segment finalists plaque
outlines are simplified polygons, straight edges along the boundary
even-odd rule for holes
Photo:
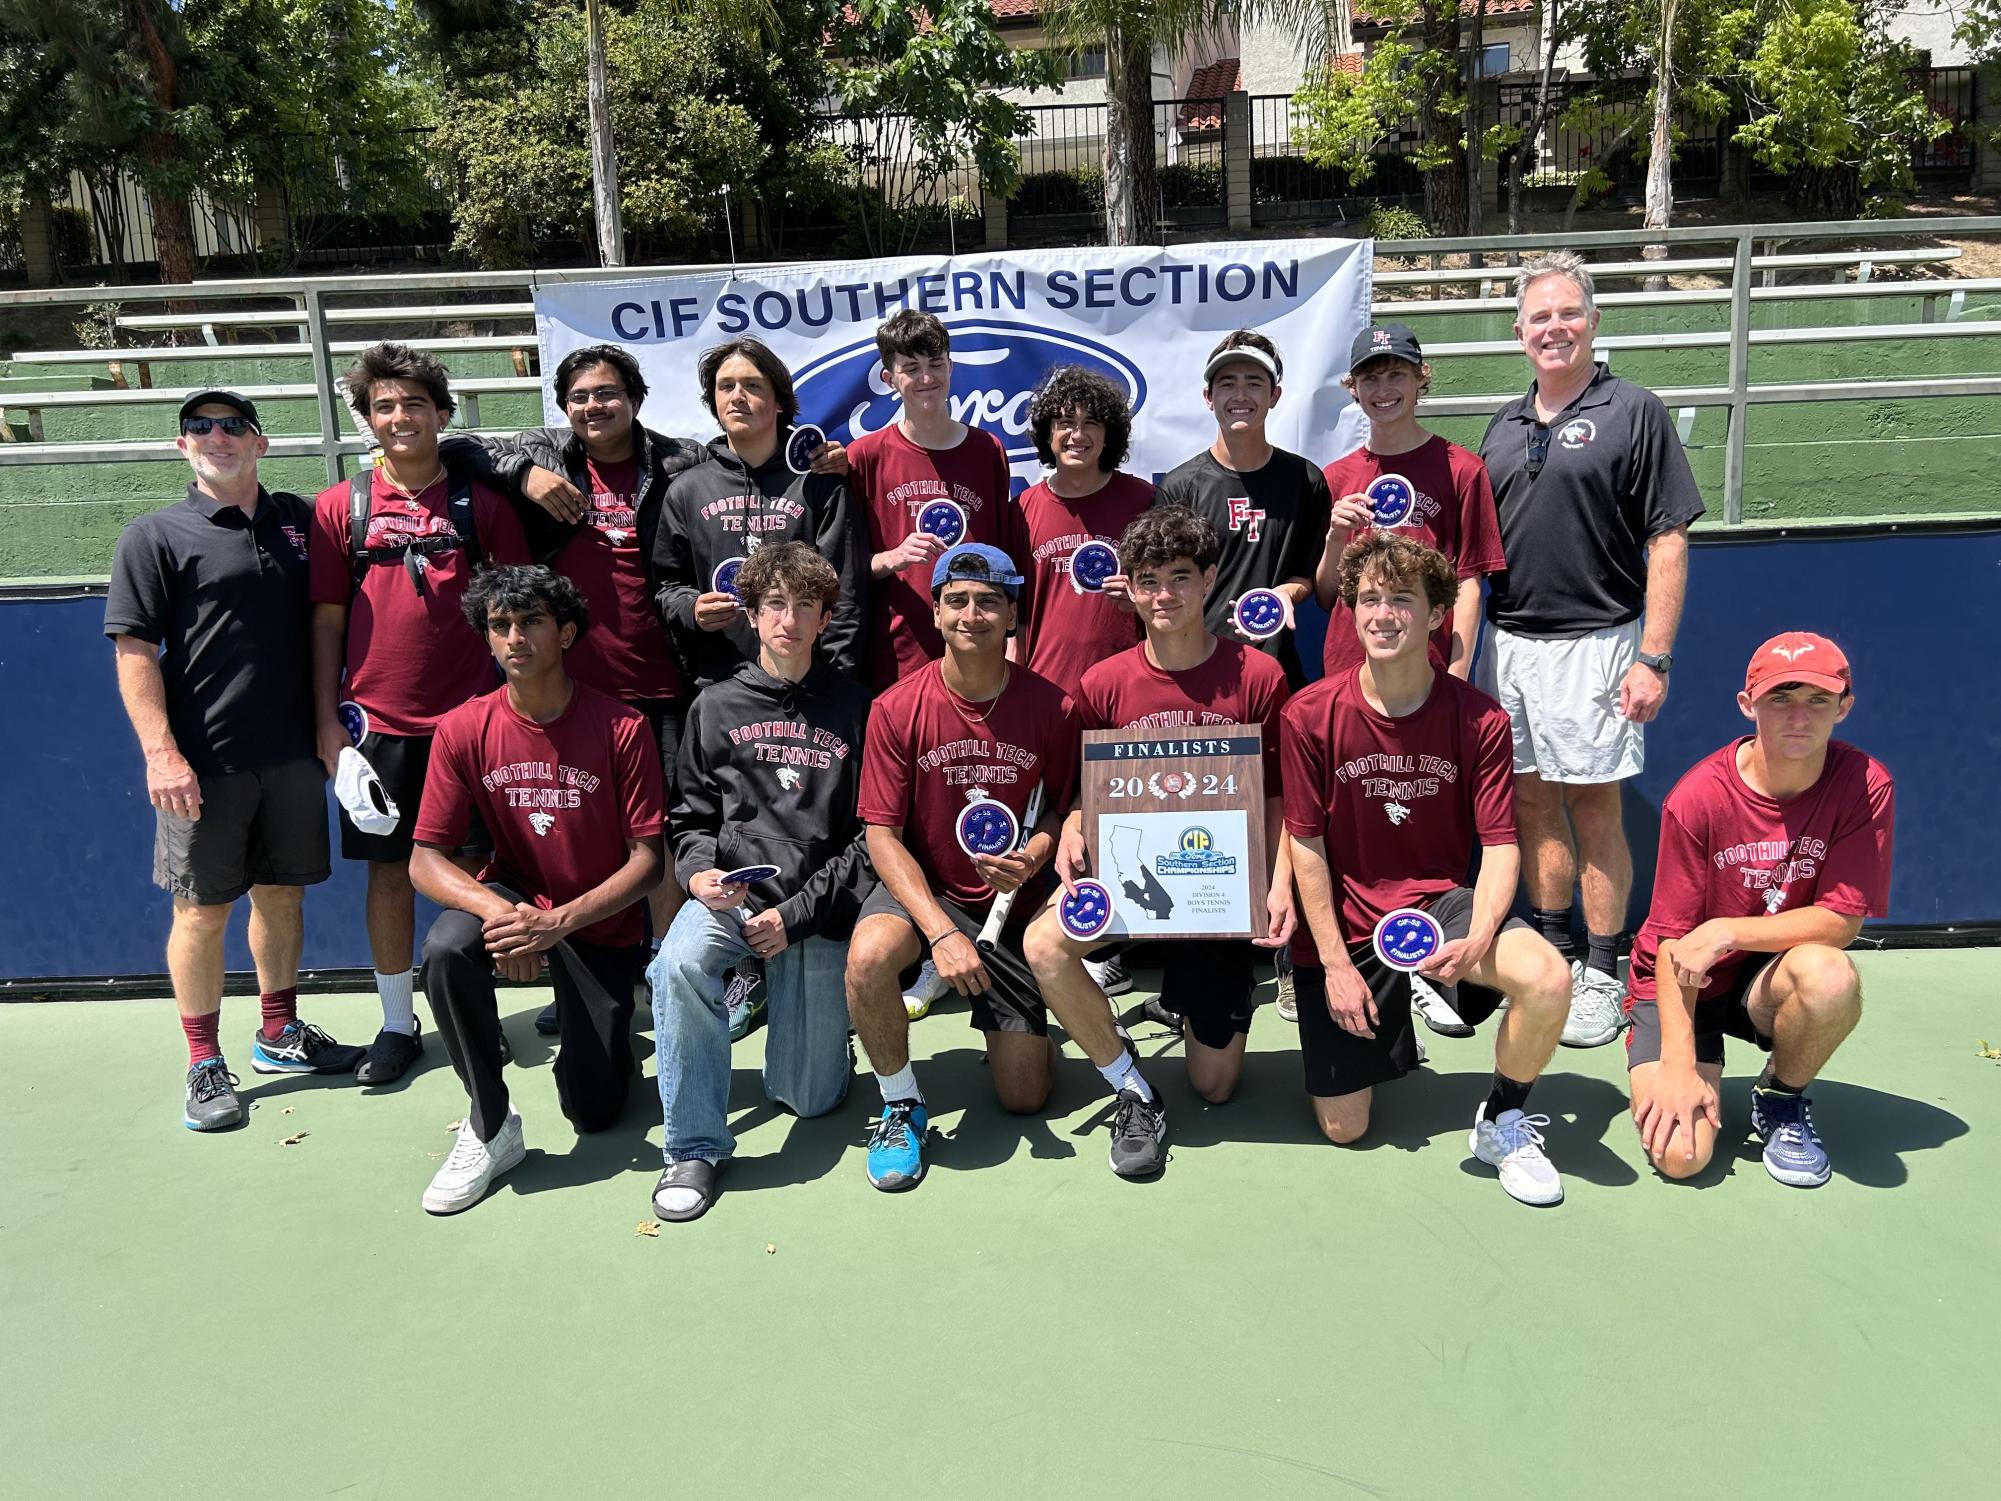
[[[1261,727],[1225,724],[1090,731],[1084,734],[1082,771],[1084,834],[1094,874],[1114,899],[1102,937],[1123,940],[1247,938],[1263,934],[1269,873],[1266,856]]]

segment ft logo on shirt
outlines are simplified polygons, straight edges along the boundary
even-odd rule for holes
[[[1261,525],[1267,514],[1264,509],[1251,507],[1249,497],[1231,497],[1228,503],[1229,528],[1232,532],[1245,531],[1249,541],[1256,542],[1260,539]]]

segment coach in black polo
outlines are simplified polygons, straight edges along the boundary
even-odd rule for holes
[[[249,940],[262,994],[263,1023],[252,1042],[252,1069],[261,1072],[350,1072],[363,1053],[298,1020],[295,1009],[303,887],[327,879],[330,869],[323,769],[317,757],[309,687],[307,545],[311,504],[292,494],[266,492],[258,482],[257,463],[267,448],[253,403],[232,391],[203,391],[181,405],[178,447],[195,472],[184,500],[131,521],[118,539],[104,627],[113,642],[120,693],[145,757],[148,797],[156,811],[154,878],[174,902],[166,959],[190,1054],[184,1122],[192,1130],[214,1130],[239,1123],[244,1114],[220,1048],[218,1025],[224,975],[223,932],[236,899],[250,896]]]
[[[1496,496],[1506,567],[1490,578],[1488,640],[1480,656],[1477,682],[1510,713],[1523,878],[1541,931],[1573,963],[1573,1000],[1562,1042],[1586,1048],[1614,1041],[1623,1023],[1616,945],[1625,924],[1633,870],[1621,818],[1620,783],[1643,767],[1643,729],[1664,703],[1685,590],[1688,527],[1705,509],[1666,409],[1653,393],[1614,376],[1592,357],[1598,318],[1590,273],[1580,257],[1566,252],[1528,260],[1517,277],[1515,332],[1536,375],[1531,391],[1496,414],[1480,446]],[[1589,948],[1576,958],[1570,916],[1573,884],[1581,890]]]

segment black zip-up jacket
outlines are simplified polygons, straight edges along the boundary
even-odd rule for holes
[[[551,562],[562,550],[579,523],[564,523],[524,496],[522,486],[529,469],[539,467],[564,476],[587,497],[591,494],[587,446],[574,430],[564,427],[524,430],[508,438],[482,435],[448,437],[440,442],[440,458],[450,469],[489,481],[511,498],[523,524],[532,557],[541,562]],[[638,538],[650,594],[658,597],[659,583],[653,567],[655,534],[669,480],[706,460],[708,450],[693,440],[669,437],[634,424],[635,458],[644,481],[637,509]]]
[[[798,684],[773,677],[752,661],[696,696],[689,711],[678,762],[676,801],[668,816],[677,872],[684,890],[699,872],[768,863],[780,867],[778,876],[750,887],[749,904],[755,912],[777,906],[790,943],[812,936],[846,939],[875,880],[857,810],[863,743],[871,696],[855,678],[821,658]]]
[[[719,631],[703,631],[693,621],[697,597],[712,590],[714,571],[725,560],[746,556],[750,536],[760,544],[800,541],[814,548],[836,569],[842,591],[818,648],[839,670],[855,673],[861,649],[868,576],[852,493],[844,476],[793,473],[780,454],[750,471],[721,437],[709,444],[704,463],[680,471],[668,482],[651,548],[659,609],[686,675],[700,687],[724,680],[757,655],[757,639],[746,615]]]

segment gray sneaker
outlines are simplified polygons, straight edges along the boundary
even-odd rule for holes
[[[190,1067],[187,1077],[183,1125],[194,1131],[215,1131],[238,1125],[243,1119],[243,1107],[235,1087],[240,1081],[229,1072],[222,1058],[212,1058]]]
[[[1152,1100],[1143,1100],[1136,1091],[1123,1090],[1118,1094],[1109,1159],[1113,1172],[1124,1178],[1150,1177],[1160,1172],[1165,1164],[1166,1113],[1162,1099],[1156,1094]]]
[[[1580,959],[1572,967],[1573,993],[1570,1010],[1561,1037],[1563,1046],[1575,1048],[1594,1048],[1617,1040],[1625,1024],[1622,1004],[1627,992],[1627,986],[1615,976],[1590,968]]]

